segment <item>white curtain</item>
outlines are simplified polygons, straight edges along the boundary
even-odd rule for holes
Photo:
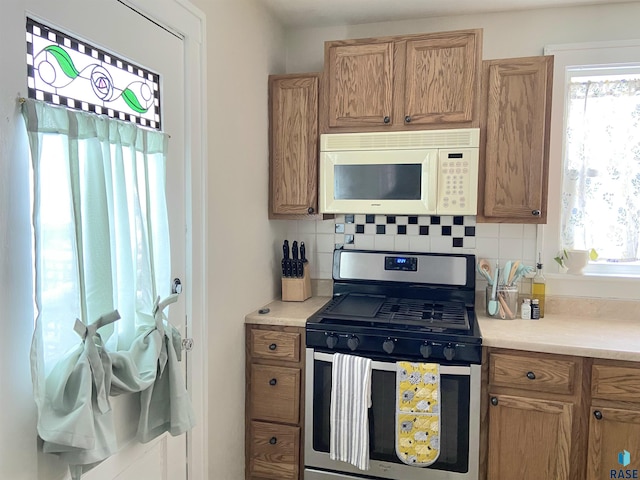
[[[28,99],[23,106],[33,162],[33,207],[36,319],[31,351],[32,377],[38,414],[37,427],[44,451],[58,455],[69,464],[74,478],[79,478],[85,466],[101,461],[116,452],[118,448],[109,396],[138,392],[141,410],[138,428],[138,441],[146,442],[167,431],[174,435],[182,434],[194,426],[194,415],[179,365],[181,336],[167,320],[166,308],[178,298],[170,293],[170,247],[165,192],[166,135],[102,116],[67,109]]]
[[[594,248],[598,253],[599,259],[614,261],[635,261],[640,259],[640,80],[621,80],[581,81],[572,82],[569,86],[568,120],[567,142],[565,148],[565,166],[562,205],[562,242],[564,248],[589,249]]]

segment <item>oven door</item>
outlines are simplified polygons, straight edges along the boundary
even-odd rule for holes
[[[306,348],[305,411],[305,480],[353,478],[348,474],[355,474],[360,478],[379,478],[411,480],[478,480],[479,446],[480,365],[449,366],[440,364],[441,412],[440,453],[438,460],[428,467],[416,467],[404,464],[395,454],[396,362],[372,361],[371,405],[369,412],[370,469],[364,472],[352,465],[330,459],[330,410],[333,354],[320,352]]]

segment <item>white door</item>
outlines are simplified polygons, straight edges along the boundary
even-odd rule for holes
[[[182,101],[184,87],[184,59],[182,39],[149,20],[117,0],[66,0],[60,3],[47,0],[25,0],[27,12],[39,21],[159,74],[161,79],[162,130],[170,135],[167,169],[167,192],[171,237],[172,277],[184,280],[187,272],[185,250],[186,237],[184,132],[185,108]],[[138,397],[133,395],[111,398],[115,414],[119,446],[123,446],[121,451],[83,476],[87,480],[142,480],[187,480],[186,435],[172,437],[166,434],[147,444],[141,445],[134,441],[137,427]],[[184,296],[169,308],[169,319],[184,337],[186,326],[185,301]]]

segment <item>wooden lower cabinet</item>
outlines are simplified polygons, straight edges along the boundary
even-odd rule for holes
[[[265,478],[279,480],[298,480],[300,473],[300,427],[295,427],[284,425],[252,421],[250,429],[250,434],[252,449],[250,458],[248,478]]]
[[[592,396],[589,423],[589,444],[587,458],[587,480],[596,480],[614,478],[640,478],[640,365],[635,363],[595,360],[592,368],[591,383]],[[620,462],[619,455],[629,451],[630,463]]]
[[[301,480],[303,473],[302,445],[304,392],[303,385],[304,359],[302,352],[304,346],[304,328],[263,325],[246,325],[246,385],[245,426],[245,479],[250,480],[268,479],[279,480]]]
[[[489,414],[489,422],[490,428],[489,437],[490,453],[488,465],[488,478],[494,480],[504,479],[535,480],[545,479],[568,480],[570,469],[570,455],[572,439],[573,404],[569,403],[506,395],[491,394]]]
[[[490,348],[488,354],[486,402],[487,407],[485,437],[487,443],[486,480],[585,480],[584,454],[586,449],[587,407],[587,397],[585,389],[588,384],[588,374],[585,359],[575,357]]]

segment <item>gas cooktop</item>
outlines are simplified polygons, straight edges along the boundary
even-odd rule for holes
[[[306,322],[306,346],[322,350],[368,355],[380,355],[400,359],[427,359],[451,362],[480,363],[482,341],[475,317],[475,256],[467,255],[351,250],[335,250],[334,255],[334,298]]]

